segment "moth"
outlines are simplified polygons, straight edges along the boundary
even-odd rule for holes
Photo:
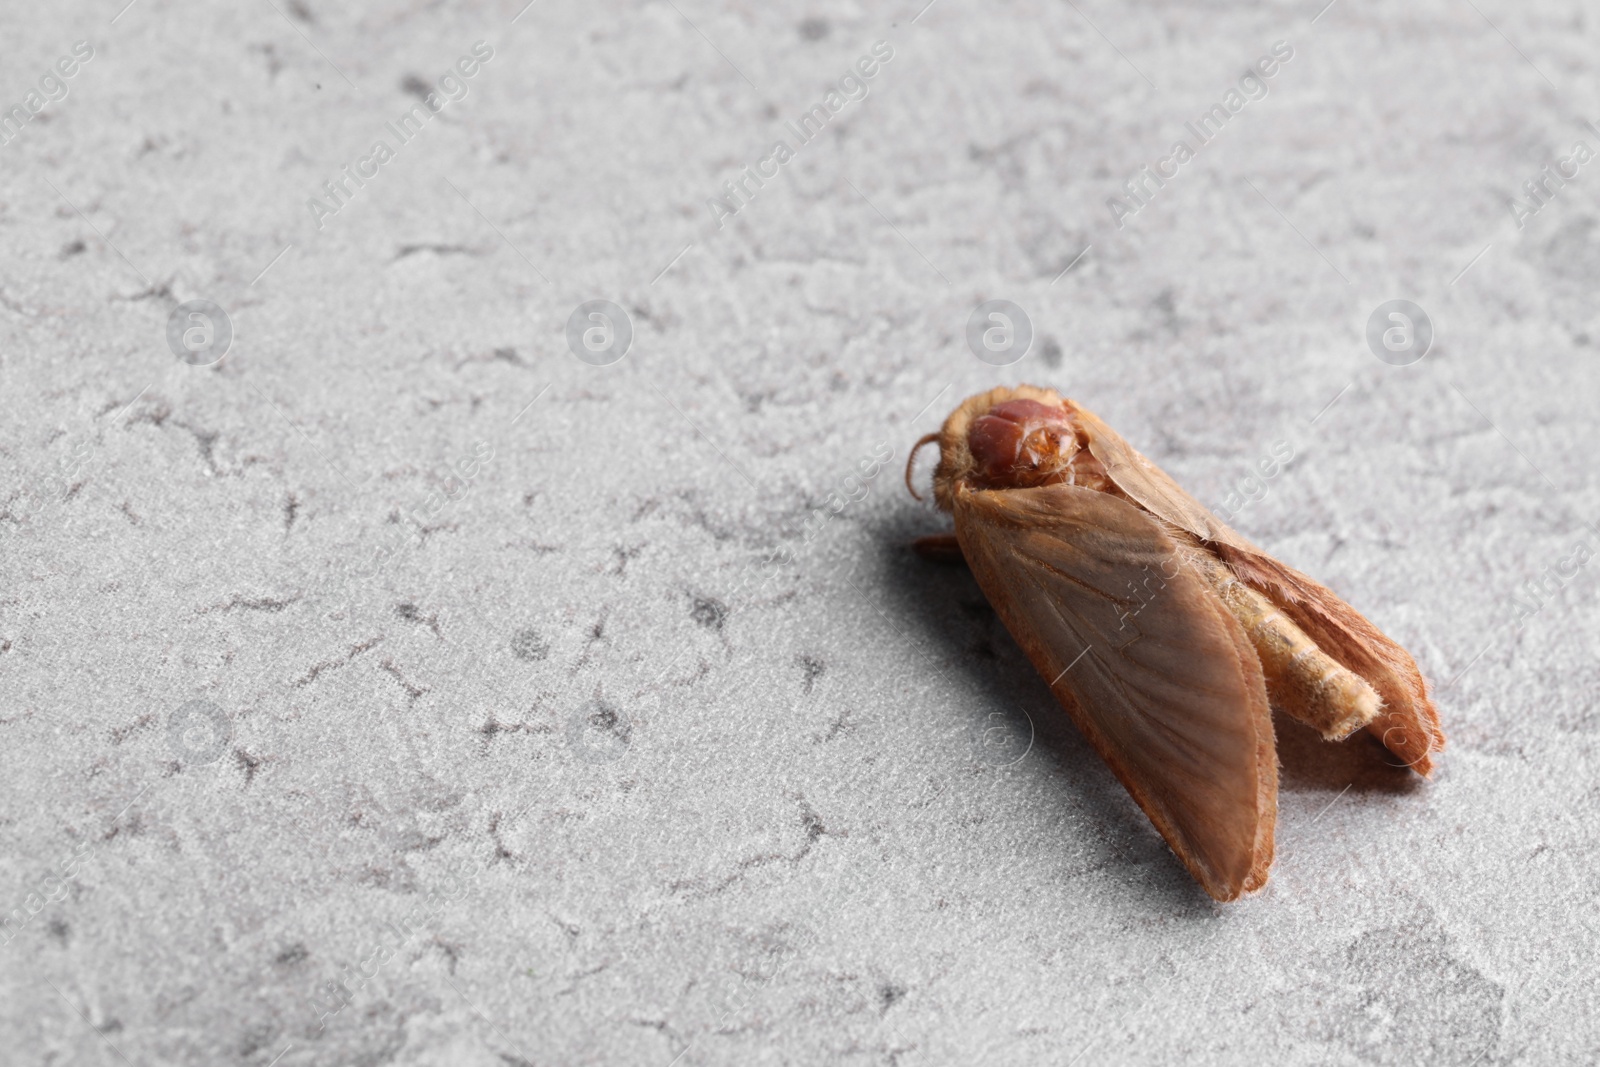
[[[1088,410],[1050,390],[1025,385],[997,388],[968,398],[913,449],[905,472],[908,489],[917,450],[936,442],[940,454],[933,478],[934,500],[954,518],[955,533],[921,538],[914,545],[925,557],[965,561],[994,609],[1060,703],[1206,893],[1224,902],[1263,887],[1273,860],[1278,780],[1272,704],[1336,742],[1364,729],[1415,772],[1428,777],[1446,740],[1425,682],[1411,655],[1328,588],[1277,560],[1230,528]]]

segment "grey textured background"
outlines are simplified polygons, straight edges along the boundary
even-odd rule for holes
[[[1517,589],[1595,538],[1600,161],[1519,228],[1508,203],[1579,139],[1600,150],[1596,14],[1577,0],[1289,3],[706,3],[380,3],[69,0],[0,11],[0,99],[9,107],[82,38],[96,54],[0,154],[0,753],[1,1049],[18,1064],[1163,1063],[1593,1063],[1597,1057],[1597,635],[1593,564],[1523,619]],[[1265,892],[1230,907],[1210,903],[1051,702],[966,575],[911,558],[904,542],[945,522],[898,483],[908,446],[969,392],[1017,380],[1056,386],[1096,411],[1205,501],[1217,504],[1278,440],[1297,455],[1235,525],[1341,592],[1411,649],[1434,682],[1451,743],[1433,782],[1412,781],[1364,739],[1329,747],[1282,721],[1279,862]],[[306,201],[478,39],[496,50],[470,87],[318,231]],[[1279,39],[1296,51],[1256,100],[1120,230],[1105,203]],[[845,112],[720,230],[705,205],[879,39],[896,53]],[[992,297],[1025,307],[1039,335],[1026,359],[998,370],[966,350],[966,316]],[[1380,364],[1362,338],[1371,310],[1397,296],[1423,305],[1438,336],[1420,364]],[[567,316],[591,298],[625,306],[635,339],[621,362],[589,367],[566,350]],[[191,298],[226,308],[236,337],[221,363],[191,367],[167,350],[167,315]],[[172,734],[174,714],[193,700],[221,709],[225,734]],[[895,454],[861,494],[847,478],[880,447]],[[465,491],[447,473],[490,449]]]

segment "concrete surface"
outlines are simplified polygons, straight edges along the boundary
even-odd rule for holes
[[[0,149],[0,533],[1,1045],[6,1063],[183,1065],[957,1063],[1550,1064],[1600,1059],[1596,567],[1600,233],[1600,112],[1595,11],[1567,2],[1265,3],[766,4],[382,3],[349,10],[323,0],[67,0],[0,11],[0,100],[25,108]],[[1056,386],[1088,405],[1253,538],[1339,590],[1412,650],[1436,686],[1451,745],[1433,782],[1412,781],[1365,741],[1327,747],[1283,722],[1279,860],[1268,890],[1232,907],[1209,903],[1052,704],[965,574],[910,558],[903,543],[944,523],[899,484],[907,447],[967,393],[1017,380]],[[1006,367],[976,359],[964,335],[974,307],[999,298],[1028,313],[1031,351]],[[1379,361],[1365,339],[1372,312],[1394,298],[1417,302],[1435,332],[1423,359]],[[624,308],[632,343],[619,361],[568,351],[568,317],[594,299]],[[1216,103],[1230,121],[1180,163],[1171,148]],[[1173,176],[1116,212],[1107,203],[1147,164]],[[232,345],[212,362],[222,324],[173,312],[201,299],[226,313]],[[1256,89],[1240,78],[1280,40],[1293,53]],[[1248,481],[1259,459],[1286,445],[1296,458],[1269,480]],[[389,129],[432,91],[441,95],[404,141]],[[779,173],[712,208],[748,165]],[[787,127],[820,105],[829,122],[804,144]],[[881,40],[893,56],[837,88]],[[439,86],[480,40],[493,55]]]

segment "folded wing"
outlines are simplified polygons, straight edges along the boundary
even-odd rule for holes
[[[1212,545],[1240,579],[1269,598],[1332,658],[1371,684],[1383,701],[1381,712],[1366,729],[1409,766],[1425,776],[1432,772],[1432,755],[1444,747],[1445,736],[1425,681],[1410,654],[1329,588],[1277,560],[1231,529],[1090,412],[1074,406],[1075,415],[1088,432],[1091,450],[1117,486],[1152,513]]]
[[[1180,563],[1179,546],[1148,513],[1115,496],[1066,484],[1030,489],[957,493],[954,512],[961,549],[990,602],[1070,715],[1202,886],[1221,901],[1263,885],[1272,860],[1277,784],[1275,746],[1262,670],[1244,632],[1202,580]]]

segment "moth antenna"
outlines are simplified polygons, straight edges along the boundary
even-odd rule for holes
[[[920,502],[925,499],[915,490],[912,480],[912,473],[917,453],[926,445],[938,441],[939,433],[930,433],[925,435],[917,441],[908,457],[905,473],[905,484],[912,497]]]

